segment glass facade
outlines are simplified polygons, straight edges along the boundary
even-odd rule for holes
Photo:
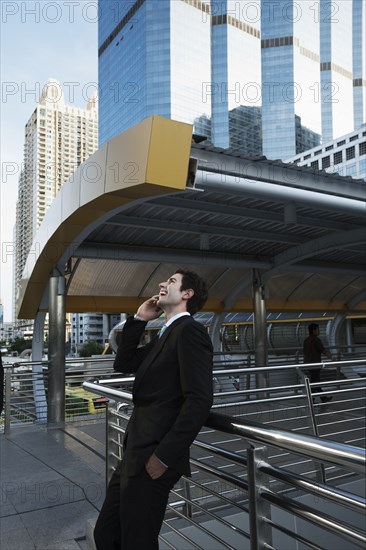
[[[357,129],[366,121],[366,4],[365,0],[353,0],[353,87],[354,109],[354,128]]]
[[[320,61],[322,116],[322,132],[323,142],[348,133],[354,129],[353,102],[352,44],[352,3],[348,0],[337,0],[337,2],[330,2],[326,0],[320,0],[320,7]]]
[[[112,137],[147,117],[156,114],[190,123],[203,116],[211,117],[211,95],[202,93],[206,82],[211,83],[210,26],[210,21],[201,2],[189,2],[164,0],[155,1],[147,0],[139,0],[135,3],[112,0],[100,3],[103,9],[100,14],[99,51],[100,115],[104,121],[100,130],[100,145]],[[121,18],[118,23],[107,18],[115,4],[122,6],[118,11]],[[208,125],[202,128],[202,123],[200,128],[207,132]]]
[[[262,151],[261,135],[261,114],[260,110],[262,102],[260,44],[260,1],[215,1],[211,2],[212,17],[211,22],[212,54],[212,141],[217,147],[238,149],[247,153],[260,155]]]
[[[309,139],[313,146],[320,142],[321,126],[321,106],[319,94],[316,101],[313,100],[320,74],[319,39],[319,27],[309,2],[291,2],[281,0],[262,10],[262,38],[261,42],[262,52],[263,122],[263,154],[270,158],[284,159],[306,149]]]
[[[335,2],[299,0],[174,0],[99,0],[99,75],[100,145],[109,139],[152,114],[156,114],[194,124],[194,132],[207,137],[214,146],[236,149],[246,154],[285,159],[328,140],[347,133],[365,121],[365,0],[339,0]]]

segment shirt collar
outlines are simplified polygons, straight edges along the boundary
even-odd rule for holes
[[[188,312],[182,312],[177,314],[171,318],[165,324],[166,327],[170,326],[174,321],[181,317],[186,316],[190,316],[190,313]]]

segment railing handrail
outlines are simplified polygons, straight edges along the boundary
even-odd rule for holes
[[[252,442],[274,446],[312,458],[316,460],[329,462],[336,465],[345,467],[361,473],[365,473],[366,459],[364,450],[358,447],[322,439],[317,437],[290,432],[283,430],[271,428],[265,425],[252,421],[240,422],[235,418],[211,412],[205,422],[205,426],[231,434],[240,436]],[[98,382],[83,382],[84,389],[112,399],[121,401],[126,400],[132,402],[132,393],[108,387]]]

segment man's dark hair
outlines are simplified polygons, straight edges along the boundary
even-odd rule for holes
[[[208,290],[206,282],[198,275],[194,272],[187,270],[179,269],[175,272],[182,275],[182,280],[181,291],[189,289],[193,289],[194,293],[192,297],[187,301],[187,310],[192,316],[201,309],[205,303],[208,297]]]
[[[319,325],[315,323],[313,323],[308,326],[308,330],[310,335],[314,333],[313,332],[319,328]]]

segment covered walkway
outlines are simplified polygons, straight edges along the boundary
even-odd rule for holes
[[[256,366],[267,366],[266,312],[307,311],[336,313],[329,336],[331,342],[335,341],[347,313],[364,313],[366,309],[365,270],[366,259],[365,196],[364,182],[272,161],[246,158],[233,152],[206,148],[198,143],[200,137],[192,135],[192,126],[153,116],[111,140],[86,161],[63,187],[52,204],[36,236],[17,293],[18,317],[36,319],[36,336],[33,341],[33,361],[42,358],[44,316],[49,313],[49,345],[50,375],[48,389],[49,421],[63,421],[65,312],[134,312],[142,301],[156,292],[159,282],[166,279],[178,266],[184,265],[195,270],[208,281],[210,297],[204,309],[215,313],[210,332],[216,350],[220,350],[220,327],[227,312],[254,311]]]

